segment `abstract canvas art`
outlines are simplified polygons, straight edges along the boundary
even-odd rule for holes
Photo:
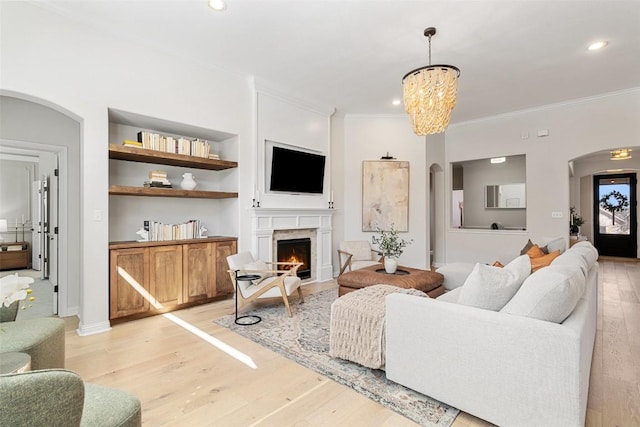
[[[383,230],[389,230],[392,224],[397,231],[408,231],[409,195],[409,161],[394,161],[383,160],[379,161],[363,161],[362,171],[363,175],[362,198],[362,231],[376,231],[378,227]]]

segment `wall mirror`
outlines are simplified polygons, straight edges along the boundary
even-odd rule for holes
[[[477,159],[451,163],[451,227],[467,229],[501,229],[522,230],[526,229],[526,156],[523,154],[494,158]]]
[[[485,207],[488,208],[500,209],[519,208],[526,208],[526,187],[524,183],[517,183],[513,184],[507,184],[485,185]]]

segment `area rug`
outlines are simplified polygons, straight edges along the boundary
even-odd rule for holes
[[[338,290],[334,288],[306,296],[304,304],[299,304],[297,298],[291,298],[292,318],[288,317],[282,304],[276,304],[249,311],[243,311],[242,314],[259,315],[262,319],[261,323],[251,326],[239,326],[234,323],[234,314],[222,317],[215,322],[304,366],[337,382],[347,386],[390,409],[424,426],[451,426],[459,410],[428,397],[388,380],[384,371],[367,368],[351,362],[329,357],[329,337],[330,305],[337,298]]]

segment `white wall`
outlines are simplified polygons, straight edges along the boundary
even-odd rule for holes
[[[574,160],[574,173],[570,180],[572,188],[570,206],[576,206],[577,213],[581,215],[585,223],[580,229],[580,233],[593,242],[594,231],[593,206],[593,175],[607,175],[607,170],[616,169],[623,169],[623,172],[610,172],[617,173],[640,172],[640,147],[636,146],[629,146],[633,150],[631,159],[617,161],[588,158]],[[640,188],[636,185],[636,201],[640,196]],[[640,249],[640,233],[638,233],[638,246]]]
[[[8,229],[6,233],[1,233],[0,236],[5,241],[11,242],[16,240],[16,229],[18,229],[17,240],[31,242],[31,214],[30,210],[31,200],[31,183],[37,170],[37,163],[30,161],[25,157],[21,160],[10,160],[0,157],[0,219],[7,219]],[[23,228],[25,231],[23,235]]]
[[[340,192],[342,199],[336,204],[336,208],[344,211],[344,235],[341,240],[370,240],[374,232],[362,232],[362,162],[366,160],[377,160],[388,153],[400,161],[410,162],[409,205],[409,232],[399,234],[404,239],[414,239],[414,243],[408,246],[399,261],[402,264],[418,268],[426,268],[428,264],[428,218],[426,209],[428,198],[426,148],[425,138],[414,135],[407,115],[373,116],[347,115],[344,120],[343,168],[344,173],[343,186]]]
[[[182,60],[146,47],[139,47],[116,37],[118,29],[113,29],[113,35],[105,35],[82,23],[58,15],[31,3],[3,1],[0,5],[2,61],[0,65],[2,89],[39,97],[72,112],[81,118],[81,215],[80,219],[82,256],[79,267],[81,276],[79,334],[89,334],[108,329],[108,228],[106,218],[109,208],[108,185],[108,109],[112,108],[208,129],[214,129],[238,135],[240,206],[250,206],[252,166],[241,161],[251,151],[252,86],[249,78],[213,69],[204,69],[193,63],[184,68]],[[248,232],[242,226],[239,231],[240,246],[248,244]],[[102,221],[93,221],[95,210],[104,213]],[[236,216],[232,220],[237,223],[238,208],[229,214]]]
[[[332,185],[330,172],[331,168],[330,119],[333,109],[309,104],[298,100],[290,99],[272,92],[257,83],[256,88],[257,108],[254,181],[259,195],[260,207],[265,208],[273,207],[282,208],[290,207],[301,208],[327,208]],[[284,144],[298,148],[310,150],[326,156],[325,173],[323,194],[304,195],[292,195],[269,192],[269,177],[267,172],[270,166],[265,163],[270,159],[267,146],[271,146],[266,141]]]
[[[563,236],[568,239],[569,200],[569,160],[585,154],[622,146],[636,146],[640,138],[640,88],[609,95],[556,105],[534,110],[520,112],[492,118],[450,126],[446,133],[446,170],[450,171],[450,162],[526,153],[527,197],[527,232],[496,232],[480,233],[467,230],[447,230],[446,241],[446,262],[461,261],[493,262],[497,258],[516,254],[530,236],[533,241],[552,236]],[[538,130],[549,130],[549,136],[541,138],[536,137]],[[553,211],[562,212],[562,218],[551,218]],[[529,133],[529,139],[520,139],[524,131]],[[451,188],[450,172],[447,178],[447,188]]]

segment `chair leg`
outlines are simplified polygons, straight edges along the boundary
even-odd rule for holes
[[[303,294],[301,287],[298,287],[297,289],[301,304],[302,303],[304,303],[304,299]]]

